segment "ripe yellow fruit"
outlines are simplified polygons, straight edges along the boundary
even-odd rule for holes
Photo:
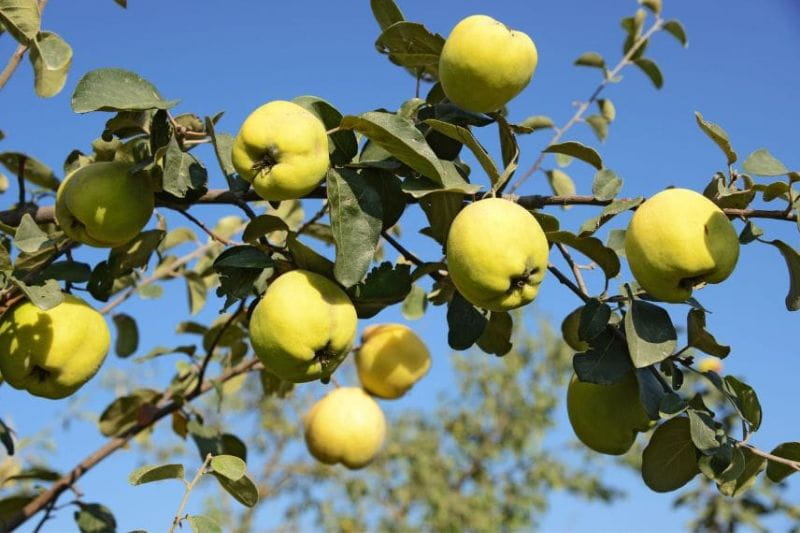
[[[625,244],[626,255],[635,279],[650,295],[667,302],[683,302],[692,295],[693,288],[703,283],[718,283],[726,279],[734,270],[739,254],[739,243],[736,231],[722,210],[706,197],[694,191],[678,188],[665,190],[655,195],[640,206],[633,216],[626,233]]]
[[[535,44],[526,33],[510,29],[500,22],[486,15],[474,15],[461,20],[450,33],[441,52],[439,64],[439,79],[446,96],[461,108],[475,112],[486,112],[498,110],[505,105],[529,84],[538,63],[538,54]]]
[[[698,371],[703,372],[707,372],[711,371],[717,373],[721,373],[723,369],[723,364],[721,360],[715,357],[705,357],[698,363],[697,367]]]
[[[537,295],[547,267],[549,249],[546,237],[541,227],[532,214],[514,202],[499,198],[487,198],[473,203],[461,210],[452,222],[446,242],[446,259],[451,279],[461,294],[472,304],[491,311],[505,311],[519,307],[532,301]]]
[[[580,317],[583,307],[579,307],[567,315],[561,324],[562,338],[568,346],[577,352],[583,352],[589,350],[590,346],[588,342],[580,339],[579,335]]]
[[[0,369],[6,382],[14,388],[26,390],[34,395],[52,399],[59,399],[71,395],[95,375],[104,361],[110,345],[110,333],[103,316],[82,300],[72,295],[66,295],[62,303],[44,312],[29,302],[24,302],[7,311],[0,323]]]
[[[310,453],[319,461],[326,464],[341,463],[351,469],[361,468],[370,462],[379,451],[384,441],[386,430],[386,422],[382,411],[376,401],[359,388],[336,388],[315,404],[305,418],[305,440]]]
[[[327,134],[324,125],[315,115],[295,103],[284,101],[272,101],[258,108],[247,117],[235,139],[232,150],[232,162],[240,176],[252,184],[257,194],[266,200],[276,201],[300,198],[312,191],[325,176],[329,165],[329,151]]]
[[[349,352],[356,336],[357,320],[355,308],[344,291],[332,281],[318,274],[302,270],[295,270],[283,274],[270,284],[264,296],[254,309],[249,324],[250,339],[256,353],[267,369],[285,380],[298,383],[329,377]]]
[[[76,241],[95,247],[115,247],[126,243],[138,235],[151,217],[154,207],[154,194],[150,183],[147,178],[129,174],[130,165],[122,162],[101,162],[90,164],[79,168],[67,176],[58,188],[55,209],[55,219],[67,236]]]
[[[410,328],[401,324],[383,324],[367,327],[362,336],[362,344],[356,353],[355,360],[358,375],[364,389],[376,396],[387,399],[395,399],[400,397],[427,373],[431,365],[431,357],[425,344]]]
[[[613,455],[621,455],[628,451],[633,444],[638,432],[649,430],[651,422],[640,402],[638,384],[635,374],[631,371],[620,381],[611,385],[602,385],[582,382],[574,375],[569,385],[567,395],[567,406],[570,423],[577,437],[590,448],[601,453]]]

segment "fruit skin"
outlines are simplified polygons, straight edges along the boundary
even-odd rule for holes
[[[562,338],[568,346],[577,352],[584,352],[590,349],[590,344],[579,337],[579,331],[581,312],[584,307],[579,307],[566,316],[561,325]]]
[[[267,369],[285,380],[298,383],[329,377],[349,352],[356,336],[357,320],[355,308],[346,294],[333,282],[318,274],[302,270],[294,270],[280,276],[270,284],[264,296],[254,309],[249,324],[250,339],[256,353]]]
[[[146,178],[129,174],[130,165],[122,162],[99,162],[80,167],[66,177],[58,188],[55,209],[55,218],[62,230],[73,240],[95,247],[115,247],[126,243],[138,235],[152,215],[155,201],[151,184]]]
[[[532,214],[514,202],[499,198],[487,198],[473,203],[461,210],[452,222],[446,242],[446,258],[451,279],[464,298],[475,305],[491,311],[505,311],[525,305],[535,298],[546,271],[549,249],[546,237],[541,227]]]
[[[103,316],[82,300],[72,295],[66,295],[62,303],[44,312],[29,302],[23,302],[6,312],[0,324],[0,369],[6,382],[14,388],[26,390],[33,395],[53,399],[59,399],[71,395],[96,374],[106,357],[110,344],[110,332]]]
[[[257,194],[266,200],[276,201],[300,198],[312,191],[325,176],[330,163],[329,156],[328,139],[324,125],[315,115],[295,103],[284,101],[272,101],[258,108],[247,117],[236,136],[232,150],[232,163],[241,177],[252,184]]]
[[[361,346],[356,353],[355,362],[360,381],[365,390],[376,396],[387,399],[395,399],[402,396],[429,371],[431,364],[430,354],[425,344],[410,328],[401,324],[382,324],[370,326],[364,330]]]
[[[305,417],[305,440],[309,451],[319,461],[326,464],[341,463],[351,469],[358,469],[368,464],[379,451],[384,441],[386,430],[386,422],[382,411],[376,401],[360,388],[350,387],[341,387],[332,391],[314,405]]]
[[[500,22],[486,15],[472,15],[460,21],[452,30],[445,43],[440,56],[439,67],[439,79],[446,96],[454,103],[465,110],[484,113],[500,109],[523,90],[531,80],[538,63],[538,54],[535,44],[526,33],[510,29]]]
[[[622,380],[611,385],[603,385],[581,382],[575,374],[569,385],[567,395],[567,407],[569,419],[576,436],[588,447],[598,452],[613,455],[620,455],[626,453],[634,443],[637,432],[648,430],[652,424],[640,402],[638,384],[634,372],[629,372]]]
[[[718,283],[726,279],[735,268],[739,254],[739,243],[736,231],[724,212],[711,201],[699,193],[690,190],[677,188],[662,191],[650,198],[637,209],[626,232],[625,245],[626,255],[633,274],[640,285],[651,295],[665,302],[683,302],[691,296],[693,287],[702,282]]]

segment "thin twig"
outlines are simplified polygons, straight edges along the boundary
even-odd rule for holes
[[[196,398],[214,388],[214,382],[223,383],[237,376],[253,371],[261,370],[263,367],[257,358],[251,358],[229,369],[217,378],[213,380],[206,380],[200,388],[178,399],[173,399],[169,394],[163,394],[166,398],[156,409],[149,418],[139,421],[135,426],[116,437],[110,439],[102,446],[87,456],[70,471],[52,484],[49,489],[40,493],[20,511],[2,524],[8,531],[12,531],[48,505],[55,498],[75,484],[84,474],[103,460],[128,444],[136,435],[149,428],[165,417],[180,409],[185,402],[190,402]]]
[[[301,234],[305,231],[313,224],[317,222],[324,216],[328,209],[329,205],[327,199],[322,202],[321,208],[307,221],[296,231],[297,235]]]
[[[586,303],[590,300],[589,296],[584,292],[571,280],[558,269],[558,268],[551,264],[549,264],[547,268],[552,273],[553,273],[560,282],[566,286],[583,301]]]
[[[197,389],[199,389],[202,385],[207,368],[220,341],[227,330],[244,310],[245,308],[245,300],[241,300],[238,308],[226,321],[216,334],[202,362],[198,372],[198,376]]]
[[[553,145],[559,141],[568,130],[582,119],[583,115],[588,109],[597,99],[603,90],[613,79],[617,77],[624,67],[628,65],[634,56],[645,42],[657,31],[661,29],[662,21],[661,17],[657,17],[653,24],[645,33],[641,35],[633,45],[614,68],[604,76],[604,78],[596,88],[587,101],[581,103],[571,118],[561,127],[557,129],[547,146]],[[527,179],[538,171],[542,164],[547,153],[542,151],[529,169],[521,176],[517,180],[508,191],[513,194]]]
[[[571,256],[562,243],[556,243],[556,246],[564,258],[567,263],[570,267],[572,271],[578,286],[582,293],[588,295],[588,291],[582,275],[579,268],[574,261]]]
[[[18,192],[19,194],[18,207],[21,208],[26,204],[25,197],[25,170],[27,159],[27,155],[21,155],[19,158],[18,170],[17,174],[18,182]]]
[[[387,230],[382,230],[381,234],[384,239],[404,257],[418,267],[425,264],[421,259],[407,249],[389,234]],[[434,271],[427,274],[438,282],[444,277],[438,272]]]
[[[212,458],[212,454],[208,453],[205,458],[203,463],[194,478],[186,486],[185,492],[181,501],[178,509],[170,527],[167,533],[173,533],[176,527],[178,527],[183,519],[183,512],[188,501],[191,493],[194,488],[205,473]]]
[[[795,461],[766,452],[750,444],[743,442],[736,442],[737,447],[746,448],[750,450],[754,454],[769,460],[775,462],[785,465],[797,471],[800,471],[800,461]]]
[[[214,240],[226,246],[233,244],[235,243],[218,235],[209,228],[200,220],[195,217],[186,209],[182,209],[175,207],[168,207],[171,209],[179,213],[196,225]]]

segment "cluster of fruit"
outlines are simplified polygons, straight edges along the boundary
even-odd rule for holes
[[[669,302],[684,302],[698,284],[720,282],[729,276],[738,259],[738,238],[729,220],[715,204],[696,192],[674,188],[655,195],[639,207],[626,232],[625,250],[635,280],[653,297]],[[534,300],[548,268],[549,242],[535,215],[508,198],[485,198],[470,203],[455,216],[446,239],[446,262],[451,281],[467,301],[487,311],[500,312],[518,308]],[[329,378],[353,347],[357,326],[356,310],[347,295],[334,281],[313,272],[294,269],[275,278],[250,316],[249,329],[251,344],[266,368],[284,380],[296,383]],[[0,326],[0,371],[9,384],[47,398],[61,398],[73,393],[96,373],[108,351],[110,334],[102,316],[75,296],[67,295],[63,303],[45,312],[26,302],[6,313]],[[316,188],[330,167],[328,137],[321,120],[301,106],[284,100],[262,105],[246,118],[232,146],[232,162],[240,176],[249,182],[261,199],[273,201],[301,198]],[[530,38],[484,15],[467,17],[453,29],[442,50],[439,67],[441,86],[450,101],[471,112],[493,112],[503,107],[527,86],[538,63],[537,49]],[[100,161],[80,168],[67,177],[58,189],[55,212],[58,224],[71,239],[95,247],[114,247],[128,242],[142,230],[154,210],[154,190],[148,181],[131,174],[124,163]],[[338,388],[314,405],[306,418],[306,441],[312,454],[325,463],[340,462],[352,468],[363,466],[375,455],[383,440],[386,422],[376,402],[360,388]],[[616,454],[629,449],[637,432],[652,426],[640,403],[634,374],[611,386],[581,382],[574,376],[568,388],[568,410],[577,437],[597,451]],[[399,324],[367,327],[355,360],[364,391],[382,398],[398,398],[427,372],[431,362],[427,349],[414,333]],[[575,349],[587,350],[589,344],[574,342]],[[629,413],[619,413],[619,405],[630,405]]]

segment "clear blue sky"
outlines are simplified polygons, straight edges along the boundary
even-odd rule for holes
[[[263,102],[309,94],[324,97],[349,114],[381,107],[394,108],[413,95],[414,81],[373,49],[378,32],[367,2],[133,1],[126,12],[109,0],[89,2],[50,0],[43,26],[62,35],[75,49],[72,71],[65,90],[56,98],[41,101],[33,95],[31,68],[26,60],[0,96],[0,128],[7,134],[0,149],[26,151],[59,170],[65,157],[74,147],[87,151],[108,116],[101,113],[79,116],[71,112],[68,99],[80,75],[94,68],[114,66],[134,70],[154,83],[165,97],[182,99],[178,110],[209,114],[227,111],[218,128],[233,133],[247,114]],[[665,87],[657,92],[640,72],[626,69],[623,82],[604,93],[616,103],[618,117],[601,151],[607,165],[625,178],[624,195],[649,195],[672,184],[701,189],[725,161],[718,149],[695,127],[694,110],[726,128],[742,159],[756,148],[767,147],[791,168],[799,168],[797,125],[800,113],[800,4],[793,0],[680,2],[665,0],[665,16],[683,21],[691,44],[685,51],[667,34],[658,35],[647,51],[665,73]],[[795,338],[799,316],[786,312],[783,301],[788,283],[783,261],[773,248],[754,243],[744,248],[738,268],[726,285],[704,289],[699,297],[710,310],[709,326],[721,341],[735,345],[725,370],[743,376],[758,392],[766,415],[754,442],[766,449],[786,440],[799,440],[800,412],[789,398],[800,370]],[[571,101],[588,97],[598,80],[598,71],[570,66],[579,53],[596,49],[614,64],[620,55],[622,35],[618,20],[636,10],[633,0],[540,2],[443,0],[426,2],[399,2],[407,17],[444,35],[463,16],[483,12],[531,35],[539,48],[540,63],[531,86],[509,106],[512,121],[534,114],[548,114],[561,124],[572,114]],[[686,516],[671,509],[671,496],[652,494],[632,475],[611,469],[611,480],[628,490],[630,498],[613,507],[590,505],[563,495],[554,496],[544,528],[563,531],[679,529]],[[87,501],[102,501],[113,509],[122,531],[137,528],[164,530],[180,499],[180,487],[170,483],[131,488],[124,479],[137,464],[137,454],[122,451],[80,481]],[[124,310],[137,317],[144,336],[140,349],[175,344],[173,325],[187,312],[183,285],[172,283],[160,302],[131,301]],[[425,405],[450,379],[444,312],[437,308],[416,325],[435,355],[434,371],[403,401],[405,406]],[[5,386],[0,389],[0,415],[25,437],[48,425],[69,403],[39,400]],[[103,442],[91,422],[75,421],[66,435],[56,434],[55,464],[65,469]],[[536,304],[536,311],[558,321],[579,302],[549,277]],[[112,397],[96,383],[132,365],[111,356],[96,381],[80,391],[83,405],[98,412]],[[436,258],[439,250],[415,231],[425,225],[417,209],[404,220],[404,243],[426,258]],[[797,228],[789,224],[762,222],[768,236],[798,244]],[[591,192],[592,169],[576,161],[567,170],[583,193]],[[522,138],[522,168],[529,166],[547,136],[543,134]],[[595,213],[593,208],[575,207],[564,215],[562,225],[574,229]],[[169,362],[157,362],[147,372],[147,382],[158,389],[170,373]],[[49,531],[74,530],[70,511],[63,511]],[[599,146],[586,127],[578,126],[567,138]],[[523,188],[522,193],[547,192],[546,180],[539,174]],[[8,57],[14,47],[7,35],[0,40],[0,57]],[[397,310],[388,310],[375,317],[379,321],[402,320]],[[212,301],[200,318],[210,318],[219,306]],[[222,177],[212,171],[211,187],[224,187]],[[676,307],[675,321],[682,325],[686,308]],[[219,216],[224,210],[205,208],[204,217]],[[562,426],[554,438],[567,440],[569,429]],[[77,256],[87,259],[98,257],[82,249]],[[12,189],[5,196],[7,206],[16,198]],[[188,511],[199,513],[197,496]],[[497,153],[494,141],[486,137],[486,145]],[[627,223],[625,216],[610,228]]]

